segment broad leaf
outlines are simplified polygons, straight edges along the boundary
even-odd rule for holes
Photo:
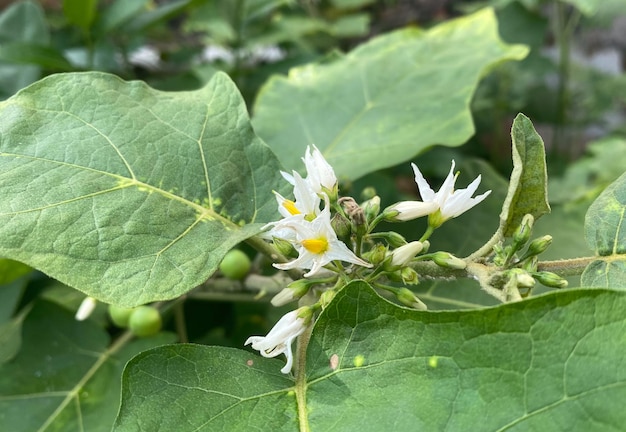
[[[510,177],[509,190],[500,215],[500,230],[505,237],[512,235],[526,213],[534,216],[535,220],[550,211],[547,195],[547,176],[544,145],[543,141],[534,128],[530,119],[522,114],[518,114],[513,123],[511,134],[512,140],[513,170]]]
[[[127,360],[143,350],[173,341],[173,335],[165,334],[124,344],[118,343],[107,349],[109,338],[105,331],[90,322],[76,322],[70,312],[48,302],[38,302],[24,320],[22,349],[14,359],[0,367],[0,430],[13,432],[52,431],[77,431],[102,432],[110,430],[116,415],[120,389],[120,375]]]
[[[617,291],[597,290],[563,291],[480,311],[456,312],[419,312],[397,307],[381,299],[364,282],[353,282],[343,289],[321,315],[314,328],[306,354],[305,373],[298,373],[295,382],[278,372],[284,362],[229,348],[180,345],[157,348],[135,357],[124,370],[122,404],[114,431],[148,431],[175,428],[178,432],[224,430],[323,431],[440,430],[456,431],[535,430],[620,430],[626,420],[622,402],[626,396],[626,370],[621,366],[625,353],[623,311],[626,307],[626,294]]]
[[[585,218],[585,234],[587,242],[600,258],[589,265],[585,270],[581,278],[583,285],[626,289],[626,172],[607,188],[594,202],[590,207]]]
[[[346,55],[328,63],[312,64],[292,69],[287,77],[275,76],[262,88],[254,107],[254,125],[258,133],[274,150],[285,167],[300,170],[300,158],[308,144],[316,144],[341,177],[355,179],[371,172],[403,162],[435,144],[454,146],[464,143],[474,132],[469,103],[479,79],[489,66],[503,60],[523,58],[527,51],[523,46],[507,46],[498,37],[496,20],[492,10],[486,9],[473,15],[442,24],[428,31],[405,29],[375,38]]]
[[[0,105],[0,182],[3,186],[0,202],[0,255],[24,262],[102,301],[130,306],[178,296],[203,282],[213,273],[222,257],[231,247],[260,230],[260,223],[275,218],[276,208],[271,190],[281,183],[278,163],[271,151],[253,134],[243,100],[227,75],[219,73],[202,89],[194,92],[164,93],[152,89],[140,82],[125,82],[111,75],[100,73],[57,74],[38,82]]]

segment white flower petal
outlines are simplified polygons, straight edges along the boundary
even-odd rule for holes
[[[435,192],[431,189],[427,181],[426,181],[418,167],[413,163],[411,165],[414,171],[415,175],[415,180],[417,184],[420,196],[424,201],[430,201],[434,200],[435,196]]]
[[[287,364],[281,370],[282,373],[289,373],[293,364],[293,354],[291,346],[294,340],[303,333],[307,326],[303,318],[298,317],[300,309],[285,314],[274,326],[266,336],[252,336],[247,339],[244,345],[252,344],[252,348],[259,351],[262,356],[268,358],[275,357],[283,353],[287,356]]]
[[[410,201],[401,201],[389,207],[388,210],[393,211],[397,211],[400,213],[393,219],[401,221],[408,221],[431,214],[438,209],[437,203],[432,202]]]

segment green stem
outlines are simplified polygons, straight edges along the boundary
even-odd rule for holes
[[[428,239],[434,232],[435,228],[430,225],[428,225],[427,229],[420,239],[418,240],[421,242],[422,242]]]
[[[306,375],[306,354],[308,345],[311,337],[313,325],[309,325],[309,327],[298,337],[296,351],[295,372],[295,389],[299,426],[299,432],[309,432],[308,413],[306,399],[307,382]]]
[[[179,302],[174,307],[174,311],[175,327],[181,343],[188,343],[189,340],[186,327],[184,311],[184,302]]]

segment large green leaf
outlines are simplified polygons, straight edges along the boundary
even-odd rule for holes
[[[0,366],[0,430],[13,432],[76,431],[102,432],[110,430],[116,415],[119,398],[121,372],[127,360],[141,351],[166,343],[171,343],[174,338],[172,334],[165,334],[124,344],[119,342],[108,348],[109,337],[105,331],[89,321],[75,322],[71,313],[54,304],[42,301],[36,304],[26,318],[23,325],[23,343],[21,351],[12,361]]]
[[[393,431],[620,430],[626,420],[622,402],[626,396],[626,370],[621,366],[626,352],[623,312],[626,307],[626,294],[617,291],[597,290],[576,290],[554,293],[481,311],[447,312],[419,312],[394,306],[377,296],[363,281],[347,285],[321,315],[313,330],[305,359],[298,359],[306,369],[293,381],[278,372],[284,362],[229,348],[180,345],[157,348],[134,357],[124,371],[121,409],[114,431],[176,430],[181,431],[245,430],[302,431]]]
[[[626,289],[626,172],[607,188],[594,202],[590,207],[585,218],[585,234],[587,242],[600,258],[588,265],[581,277],[582,283],[589,286],[609,287]]]
[[[174,297],[186,292],[210,277],[225,253],[234,245],[259,231],[260,223],[273,219],[277,211],[271,190],[281,183],[278,163],[271,151],[252,131],[243,100],[232,82],[225,74],[218,73],[203,89],[194,92],[164,93],[150,88],[141,82],[125,82],[114,76],[102,73],[57,74],[38,82],[0,105],[0,182],[3,186],[0,202],[0,255],[24,262],[104,302],[133,305]]]
[[[316,144],[340,176],[351,179],[405,161],[435,144],[454,146],[464,143],[474,132],[469,103],[481,75],[494,63],[508,59],[522,59],[527,51],[523,46],[507,46],[498,37],[496,20],[492,10],[487,9],[470,16],[444,23],[428,31],[405,29],[375,38],[346,55],[328,63],[312,64],[292,69],[287,77],[275,75],[261,90],[254,107],[254,124],[258,133],[274,150],[285,167],[292,169],[301,169],[299,160],[307,145]]]

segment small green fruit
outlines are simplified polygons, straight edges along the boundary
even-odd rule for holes
[[[248,273],[251,267],[251,262],[248,256],[242,251],[237,249],[233,249],[228,252],[220,263],[219,268],[224,275],[226,277],[230,279],[239,280],[243,279]]]
[[[138,307],[131,313],[128,325],[133,334],[139,337],[144,337],[151,336],[159,332],[162,326],[162,320],[159,311],[153,307],[144,305]]]
[[[127,308],[119,306],[113,305],[109,305],[108,312],[112,322],[117,326],[121,328],[125,328],[128,327],[129,319],[131,315],[135,308]]]

